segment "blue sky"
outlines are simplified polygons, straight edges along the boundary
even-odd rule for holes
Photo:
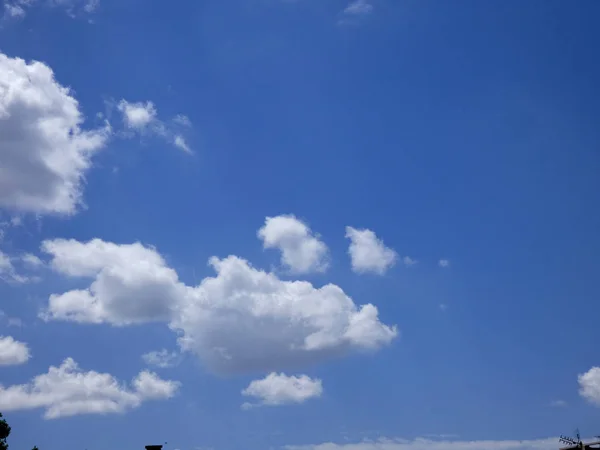
[[[586,437],[600,433],[600,358],[597,342],[600,200],[599,61],[598,1],[540,1],[295,0],[163,1],[5,0],[0,41],[0,410],[13,427],[10,448],[137,448],[166,441],[168,450],[274,449],[327,450],[541,450],[557,448],[556,436],[580,428]]]

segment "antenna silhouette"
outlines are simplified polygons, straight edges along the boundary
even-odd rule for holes
[[[562,435],[559,438],[559,443],[567,445],[559,450],[592,450],[596,449],[600,450],[600,436],[596,436],[596,441],[585,443],[582,441],[579,429],[576,429],[575,432],[576,437],[574,438],[568,436]]]

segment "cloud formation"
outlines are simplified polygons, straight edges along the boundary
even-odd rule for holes
[[[373,5],[366,0],[354,0],[345,8],[343,12],[345,15],[356,16],[363,16],[372,13],[373,9]]]
[[[50,296],[47,309],[41,314],[45,319],[90,323],[107,323],[118,326],[157,321],[166,322],[178,334],[180,347],[197,355],[209,370],[220,373],[281,370],[353,351],[374,350],[390,343],[398,334],[396,327],[384,325],[379,321],[377,308],[370,303],[359,307],[338,286],[331,284],[318,288],[306,281],[282,281],[276,275],[253,268],[246,260],[233,256],[222,259],[214,257],[209,261],[217,276],[205,278],[198,286],[186,286],[155,249],[138,244],[120,245],[96,239],[86,243],[62,240],[44,241],[42,250],[52,256],[50,266],[62,275],[92,279],[89,287]]]
[[[15,266],[15,262],[23,265],[30,269],[36,269],[40,267],[40,260],[36,261],[34,255],[26,254],[20,257],[13,257],[6,254],[0,250],[0,280],[10,283],[25,283],[38,280],[38,277],[24,275],[20,273]]]
[[[379,239],[373,231],[366,229],[356,229],[352,227],[346,227],[346,236],[351,242],[348,251],[351,258],[351,262],[352,270],[357,273],[374,273],[380,275],[385,274],[389,268],[395,265],[398,258],[397,254],[393,249],[386,247],[381,239]]]
[[[17,341],[13,338],[9,336],[4,337],[0,335],[0,366],[11,366],[24,364],[29,360],[31,356],[29,348],[25,343]]]
[[[122,114],[124,123],[127,128],[138,130],[143,130],[156,119],[157,112],[153,103],[149,101],[148,102],[130,103],[125,100],[121,100],[117,107]]]
[[[169,368],[174,366],[177,364],[178,354],[175,352],[170,352],[165,349],[158,351],[154,351],[147,353],[142,356],[143,361],[148,365],[153,366],[160,368]]]
[[[361,20],[373,13],[374,8],[372,4],[367,0],[353,0],[342,11],[339,16],[338,25],[347,25],[358,24]]]
[[[579,394],[590,403],[600,406],[600,367],[593,367],[585,373],[578,376]]]
[[[74,214],[83,202],[83,180],[92,163],[93,155],[104,147],[111,133],[109,127],[87,130],[82,129],[83,118],[78,103],[69,90],[57,82],[50,67],[40,62],[28,63],[18,58],[11,58],[0,52],[0,207],[18,213],[53,214]]]
[[[246,409],[258,406],[277,406],[289,404],[298,404],[303,403],[309,399],[320,397],[323,391],[322,382],[320,379],[312,379],[306,375],[294,376],[288,376],[283,373],[271,373],[263,379],[252,381],[248,387],[242,391],[242,395],[258,399],[260,403],[244,403],[241,408]]]
[[[91,14],[96,11],[99,4],[99,0],[5,0],[4,3],[5,17],[14,18],[21,18],[25,16],[27,12],[27,10],[34,6],[39,5],[56,8],[57,7],[63,8],[70,16],[74,17],[80,14]]]
[[[130,388],[125,386],[110,374],[91,371],[82,371],[73,359],[68,358],[58,367],[51,366],[47,373],[36,376],[30,383],[6,387],[0,386],[0,410],[5,411],[44,409],[44,418],[51,419],[87,414],[109,414],[122,413],[138,407],[145,401],[167,399],[173,397],[179,389],[179,383],[163,380],[153,373],[146,371],[141,372],[132,380]]]
[[[263,242],[264,249],[279,249],[281,253],[281,264],[297,274],[304,274],[312,272],[325,272],[328,267],[328,248],[310,229],[306,224],[292,215],[281,215],[276,217],[267,217],[264,225],[258,232],[258,236]]]
[[[185,287],[179,282],[176,272],[167,266],[162,257],[154,250],[138,243],[127,245],[119,245],[96,239],[84,244],[74,240],[63,240],[59,239],[42,242],[42,251],[52,256],[51,268],[61,274],[72,277],[92,278],[93,282],[86,289],[74,290],[58,295],[52,295],[44,317],[48,319],[73,321],[83,323],[109,323],[115,325],[127,325],[171,320],[173,305],[185,295]]]
[[[499,440],[495,441],[491,440],[470,441],[448,440],[435,440],[423,438],[419,438],[411,440],[396,438],[393,439],[383,438],[376,440],[353,443],[325,443],[312,445],[294,446],[287,446],[285,450],[547,450],[556,448],[557,444],[557,438],[552,438],[533,440]]]
[[[152,101],[141,102],[132,102],[122,99],[116,106],[118,112],[121,114],[123,123],[127,131],[136,133],[143,136],[156,136],[164,140],[170,144],[187,153],[193,153],[187,142],[182,134],[182,128],[191,128],[191,123],[188,117],[183,115],[178,115],[172,120],[172,124],[168,125],[159,119],[157,109]]]

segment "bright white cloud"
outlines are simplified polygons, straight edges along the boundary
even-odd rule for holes
[[[223,259],[213,258],[209,261],[218,275],[204,279],[197,287],[187,286],[180,282],[176,273],[168,267],[156,250],[139,244],[119,245],[96,240],[86,243],[60,240],[43,242],[42,249],[52,256],[51,267],[63,275],[92,278],[90,287],[51,296],[47,310],[42,314],[45,319],[120,325],[157,321],[167,322],[180,335],[179,342],[182,349],[195,353],[210,371],[224,373],[258,370],[266,372],[283,369],[356,350],[374,350],[391,342],[398,334],[396,328],[384,325],[379,321],[377,308],[371,304],[358,307],[338,286],[329,284],[317,289],[311,283],[300,281],[281,281],[276,275],[255,269],[246,261],[234,256]]]
[[[450,261],[446,259],[440,259],[438,263],[439,266],[443,268],[448,268],[450,265]]]
[[[0,386],[0,410],[4,411],[45,409],[44,418],[51,419],[87,414],[107,414],[122,413],[138,407],[145,401],[172,398],[178,390],[180,383],[163,380],[153,373],[145,371],[139,373],[133,380],[129,388],[110,374],[91,371],[82,371],[73,359],[68,358],[58,367],[51,366],[47,373],[36,376],[32,381],[26,384],[4,387]]]
[[[142,356],[143,361],[148,365],[155,366],[161,368],[166,368],[173,367],[177,362],[178,354],[175,352],[170,352],[165,349],[161,349],[163,350],[150,352],[143,355]]]
[[[306,375],[294,376],[288,376],[284,374],[271,373],[263,379],[252,381],[248,387],[242,391],[242,395],[249,397],[253,397],[259,401],[259,403],[245,403],[241,406],[245,409],[262,405],[271,406],[275,406],[289,404],[298,404],[303,403],[309,399],[320,397],[323,391],[322,382],[320,379],[312,379]]]
[[[153,135],[163,139],[186,153],[193,153],[182,134],[175,132],[172,126],[169,126],[159,119],[156,107],[151,101],[133,103],[123,99],[115,106],[121,114],[126,129],[143,135]],[[174,123],[187,128],[191,127],[191,123],[187,117],[183,115],[177,115],[173,120]]]
[[[31,358],[29,347],[25,343],[17,341],[13,338],[9,336],[4,337],[0,335],[0,366],[7,366],[18,365],[26,363]]]
[[[345,443],[341,444],[333,443],[326,443],[313,445],[295,446],[287,446],[285,450],[551,450],[557,447],[558,438],[552,438],[533,440],[488,440],[470,441],[448,440],[435,440],[423,438],[418,438],[413,440],[381,438],[377,440],[354,443]]]
[[[254,269],[246,260],[231,256],[225,259],[211,258],[211,264],[218,274],[213,278],[207,278],[196,288],[190,289],[172,326],[183,334],[179,342],[184,349],[195,352],[211,370],[218,372],[235,372],[252,370],[269,371],[298,365],[353,350],[373,350],[389,343],[397,336],[397,328],[386,326],[379,321],[377,308],[370,304],[359,307],[337,286],[329,284],[317,290],[311,283],[300,281],[289,282],[280,280],[273,274]]]
[[[188,145],[185,139],[180,135],[176,135],[174,138],[174,145],[180,149],[187,153],[192,153],[191,149]]]
[[[579,393],[584,399],[600,407],[600,367],[592,367],[589,371],[578,376]]]
[[[84,244],[74,240],[61,240],[43,241],[42,251],[52,256],[51,267],[59,273],[73,277],[93,278],[93,282],[88,288],[50,296],[48,309],[42,314],[46,319],[65,320],[88,323],[108,323],[119,325],[169,320],[175,303],[185,295],[184,286],[179,283],[177,273],[168,267],[162,257],[154,250],[137,243],[129,245],[117,245],[96,239]]]
[[[385,246],[382,240],[377,238],[376,234],[373,231],[366,229],[361,230],[350,227],[346,227],[346,237],[351,241],[348,252],[351,258],[351,263],[353,271],[357,273],[365,273],[369,272],[382,275],[395,264],[398,257],[397,253],[392,249]]]
[[[82,203],[84,176],[91,166],[92,156],[105,145],[110,133],[109,127],[86,131],[81,128],[83,120],[78,103],[69,90],[57,82],[51,69],[41,62],[29,62],[0,53],[0,207],[17,212],[44,214],[73,214]]]
[[[281,263],[295,273],[300,274],[326,271],[328,267],[328,248],[310,229],[307,225],[292,215],[282,215],[275,217],[267,217],[264,225],[258,232],[258,236],[263,242],[264,248],[269,249],[277,248],[282,252]]]
[[[157,112],[153,103],[148,101],[149,102],[130,103],[125,100],[121,100],[117,107],[120,112],[122,113],[125,126],[133,129],[140,130],[148,126],[156,119]]]

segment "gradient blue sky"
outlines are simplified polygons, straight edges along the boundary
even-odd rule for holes
[[[0,51],[9,57],[41,61],[53,70],[58,83],[71,88],[89,128],[98,126],[101,111],[117,129],[122,121],[112,103],[152,101],[162,122],[184,113],[194,125],[184,131],[190,155],[156,135],[113,137],[95,157],[82,188],[86,207],[69,217],[1,209],[2,220],[20,217],[20,225],[5,225],[0,248],[7,256],[30,252],[48,260],[39,250],[42,240],[59,238],[153,245],[189,287],[215,273],[206,263],[211,256],[239,255],[265,271],[279,266],[279,253],[264,248],[256,233],[270,215],[293,214],[308,225],[330,249],[329,271],[281,278],[308,280],[318,287],[331,282],[341,287],[358,305],[375,304],[382,324],[397,325],[401,335],[372,353],[353,352],[283,372],[322,379],[323,395],[298,404],[240,410],[243,389],[266,372],[214,376],[192,353],[183,353],[177,367],[155,370],[162,378],[181,382],[179,392],[170,399],[151,401],[123,414],[87,415],[45,421],[42,408],[5,412],[13,430],[10,448],[141,449],[145,444],[168,442],[168,449],[278,449],[287,445],[346,444],[381,438],[409,439],[386,448],[420,448],[413,438],[444,439],[439,448],[459,449],[467,441],[539,440],[570,432],[578,426],[586,436],[600,433],[598,406],[579,394],[578,376],[600,364],[598,345],[600,222],[599,1],[479,1],[373,0],[345,13],[349,0],[179,0],[175,1],[101,0],[94,12],[73,12],[36,0],[21,18],[5,16],[0,33]],[[42,268],[37,282],[0,281],[1,334],[28,344],[32,356],[25,364],[0,367],[0,385],[23,384],[71,356],[83,369],[109,373],[125,383],[146,367],[141,355],[161,348],[177,352],[176,335],[163,324],[120,327],[40,320],[37,313],[48,304],[49,295],[90,285]],[[400,260],[383,275],[353,272],[344,227],[372,229],[388,247],[419,262],[408,268]],[[0,152],[9,152],[10,144],[0,135]],[[542,448],[546,443],[532,442],[528,448]]]

